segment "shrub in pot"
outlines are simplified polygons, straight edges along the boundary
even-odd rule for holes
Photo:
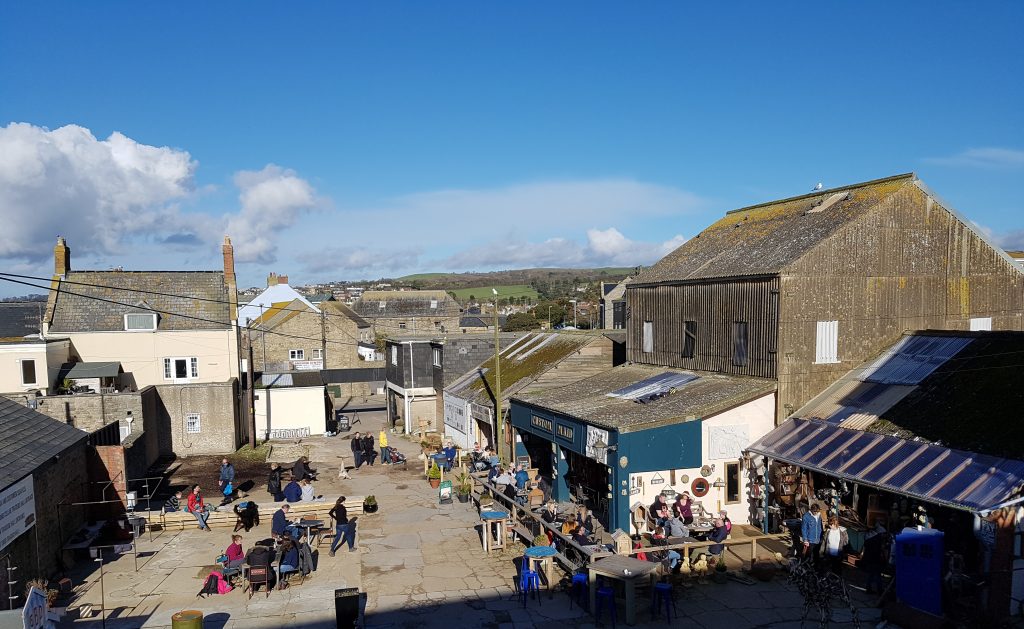
[[[456,495],[460,502],[465,503],[469,502],[472,493],[473,483],[472,478],[464,471],[455,477],[455,489]]]
[[[712,578],[717,583],[726,583],[728,576],[728,570],[725,562],[723,558],[719,558],[716,563],[714,572]]]
[[[379,507],[374,495],[369,495],[364,499],[363,507],[364,513],[374,513],[378,511]]]
[[[438,488],[440,484],[441,480],[441,471],[436,462],[434,461],[428,471],[427,477],[430,484],[432,488]]]

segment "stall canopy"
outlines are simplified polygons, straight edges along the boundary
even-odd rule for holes
[[[792,418],[748,447],[748,451],[828,475],[932,503],[975,512],[990,510],[1018,496],[1024,483],[1024,461],[1001,458],[952,449],[931,443],[844,427],[821,420]]]

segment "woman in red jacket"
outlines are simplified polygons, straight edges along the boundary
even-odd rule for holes
[[[193,514],[199,524],[200,530],[210,530],[206,523],[210,513],[207,511],[202,498],[200,485],[195,484],[188,498],[188,511]]]

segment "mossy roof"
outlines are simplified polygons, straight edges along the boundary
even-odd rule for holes
[[[914,173],[909,173],[752,206],[732,211],[650,267],[640,273],[631,285],[639,285],[678,281],[778,274],[839,229],[868,212],[880,202],[916,180]]]

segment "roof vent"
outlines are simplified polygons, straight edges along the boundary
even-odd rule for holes
[[[850,197],[850,192],[839,192],[826,197],[816,205],[806,211],[805,214],[818,213],[825,211],[842,201]]]

